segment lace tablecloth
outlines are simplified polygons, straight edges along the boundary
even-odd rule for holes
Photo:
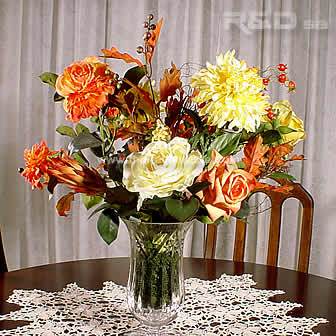
[[[247,336],[286,335],[295,336],[300,335],[304,336],[319,335],[313,332],[312,328],[318,324],[328,322],[322,318],[296,318],[286,315],[292,309],[301,305],[295,303],[285,302],[276,303],[268,300],[272,296],[285,293],[281,291],[262,290],[251,287],[255,284],[251,275],[229,276],[224,274],[219,279],[212,281],[206,281],[194,278],[186,280],[186,297],[184,306],[177,319],[168,326],[167,330],[189,336],[194,335],[220,336],[218,335]],[[8,300],[8,302],[20,305],[20,310],[0,316],[0,320],[21,320],[32,321],[29,325],[10,330],[0,330],[0,335],[5,336],[15,335],[50,336],[74,335],[79,336],[96,336],[119,335],[126,331],[137,328],[139,324],[128,311],[126,301],[126,288],[111,282],[105,282],[102,290],[94,291],[81,288],[75,284],[69,284],[60,292],[47,292],[39,290],[15,290]]]

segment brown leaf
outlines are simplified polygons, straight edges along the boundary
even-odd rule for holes
[[[163,22],[163,18],[162,18],[156,23],[156,27],[155,30],[151,31],[151,36],[149,40],[147,41],[147,45],[151,51],[146,53],[146,59],[148,63],[151,63],[153,55],[154,55],[155,48],[159,38],[161,29]]]
[[[180,77],[181,71],[177,69],[175,64],[172,63],[172,65],[171,69],[165,69],[163,76],[163,77],[160,81],[160,98],[163,102],[167,101],[168,97],[174,95],[177,89],[181,87],[182,83]]]
[[[264,145],[263,146],[263,141],[262,137],[259,135],[256,137],[251,139],[248,143],[244,148],[244,156],[243,161],[245,165],[245,170],[249,172],[255,176],[258,176],[261,172],[260,167],[264,165],[266,161],[265,155],[269,148],[268,146]]]
[[[59,199],[56,205],[56,207],[57,211],[60,216],[67,216],[71,208],[71,204],[74,200],[74,194],[76,193],[71,192]]]
[[[111,58],[124,60],[127,63],[135,63],[139,66],[143,66],[142,62],[139,59],[135,58],[127,53],[123,53],[119,51],[116,47],[112,47],[111,49],[103,49],[101,50],[105,58]]]

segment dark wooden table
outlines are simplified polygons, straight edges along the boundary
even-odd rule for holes
[[[278,301],[288,300],[294,302],[301,303],[304,307],[295,309],[290,314],[294,316],[321,317],[328,319],[330,323],[322,324],[315,328],[315,332],[320,332],[322,336],[336,336],[336,282],[320,277],[284,269],[249,263],[237,263],[230,261],[186,258],[184,264],[185,276],[212,280],[219,277],[222,273],[239,275],[245,273],[253,274],[253,279],[258,283],[257,288],[285,290],[286,294],[277,296],[271,300]],[[129,263],[127,258],[115,258],[109,259],[85,260],[47,265],[0,274],[0,313],[4,314],[19,307],[5,302],[14,289],[39,289],[49,291],[59,291],[67,284],[75,282],[81,287],[89,289],[100,289],[104,281],[111,280],[119,284],[125,285],[127,280]],[[15,328],[28,322],[6,321],[0,321],[0,330]]]

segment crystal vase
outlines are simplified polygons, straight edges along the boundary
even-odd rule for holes
[[[142,327],[132,333],[126,335],[164,335],[170,333],[163,333],[160,328],[175,319],[184,299],[183,253],[183,246],[186,233],[190,227],[192,222],[178,223],[147,223],[134,220],[124,220],[127,226],[129,232],[131,249],[130,266],[127,290],[127,298],[129,309],[138,321],[142,322]]]

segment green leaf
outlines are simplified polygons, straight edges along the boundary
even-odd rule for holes
[[[190,218],[196,214],[199,208],[199,203],[198,199],[194,197],[187,201],[184,201],[170,198],[166,200],[165,205],[166,209],[169,214],[170,215],[178,220],[178,221],[183,222]]]
[[[210,183],[205,181],[203,182],[197,182],[191,186],[187,189],[193,194],[195,194],[202,190],[207,188],[210,184]]]
[[[248,216],[250,212],[250,207],[248,203],[249,202],[245,200],[241,203],[241,207],[240,210],[233,216],[239,219],[246,219]]]
[[[269,122],[268,122],[264,124],[264,131],[272,130],[273,129],[273,125]]]
[[[240,169],[244,169],[245,167],[245,166],[244,162],[240,161],[238,162],[237,163],[237,167]]]
[[[88,165],[89,167],[89,163],[88,161],[82,153],[83,152],[78,151],[78,152],[73,153],[71,156],[79,163],[83,165]]]
[[[200,216],[198,219],[204,224],[213,224],[213,222],[209,216]]]
[[[119,219],[116,213],[113,209],[105,209],[100,215],[97,222],[97,229],[100,235],[105,242],[109,245],[117,238],[119,226]]]
[[[221,135],[215,138],[215,139],[211,144],[208,149],[207,156],[209,158],[211,157],[211,153],[213,149],[217,150],[221,155],[226,156],[234,152],[238,146],[240,140],[241,134],[233,133],[225,133]]]
[[[142,78],[146,75],[146,70],[144,66],[137,66],[131,68],[125,73],[124,78],[128,80],[132,83],[136,85],[137,85]],[[124,82],[123,81],[122,88],[123,89],[129,89],[130,87],[131,86]]]
[[[295,177],[289,174],[282,172],[275,172],[268,176],[271,178],[280,179],[287,179],[291,181],[295,181],[296,179]]]
[[[103,204],[99,206],[95,209],[94,210],[89,216],[88,219],[92,218],[94,215],[101,211],[105,209],[112,208],[112,205],[108,203],[103,203]]]
[[[88,148],[97,147],[101,145],[102,141],[97,137],[90,133],[82,133],[77,136],[69,143],[68,148],[70,152],[71,153],[76,152],[76,151]]]
[[[279,126],[277,130],[282,134],[288,134],[294,132],[295,132],[295,130],[289,127],[285,126]]]
[[[65,99],[64,97],[60,95],[56,92],[55,93],[53,97],[54,102],[59,102]]]
[[[90,132],[89,128],[84,125],[80,123],[78,123],[75,128],[77,135],[81,134],[82,133],[90,133]]]
[[[74,138],[76,137],[76,134],[74,130],[69,126],[63,125],[61,125],[56,128],[56,132],[57,132],[62,135],[67,136]]]
[[[54,73],[50,72],[43,72],[39,77],[43,83],[47,84],[54,88],[55,88],[56,81],[58,77],[58,75]]]
[[[223,216],[219,217],[218,220],[217,218],[213,224],[216,225],[226,224],[228,223],[228,219],[227,219]]]
[[[103,198],[99,196],[91,196],[83,194],[82,195],[82,201],[87,210],[97,205],[103,201]]]
[[[281,139],[281,137],[280,133],[276,130],[270,130],[262,134],[263,140],[263,144],[271,144],[276,142]]]

